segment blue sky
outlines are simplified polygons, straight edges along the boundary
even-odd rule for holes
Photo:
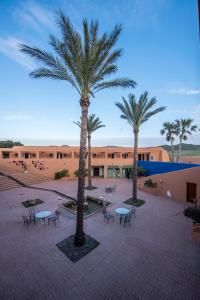
[[[18,51],[18,44],[22,42],[26,44],[43,48],[48,48],[48,33],[60,34],[55,24],[54,12],[56,8],[62,8],[65,14],[69,16],[75,27],[80,31],[83,17],[99,19],[101,32],[110,31],[116,23],[123,23],[123,31],[117,46],[124,48],[124,54],[120,60],[118,76],[127,76],[137,81],[137,87],[133,90],[110,90],[98,93],[91,101],[90,113],[96,113],[107,127],[95,133],[93,139],[93,145],[133,145],[132,129],[120,118],[119,110],[114,105],[116,101],[121,101],[122,96],[126,97],[130,91],[138,96],[145,90],[149,90],[149,96],[156,96],[159,106],[166,105],[168,109],[141,127],[139,146],[159,145],[164,142],[159,133],[163,122],[183,117],[191,117],[200,126],[200,43],[198,33],[197,0],[191,0],[158,0],[109,0],[105,1],[97,0],[36,0],[32,1],[8,0],[0,2],[1,19],[0,34],[0,101],[1,105],[0,116],[0,139],[12,138],[23,141],[26,145],[72,144],[77,145],[79,140],[79,128],[72,122],[80,119],[79,96],[68,83],[43,79],[39,80],[32,80],[28,75],[32,69],[37,66],[35,62]],[[195,134],[189,141],[196,144],[200,143],[200,134]]]

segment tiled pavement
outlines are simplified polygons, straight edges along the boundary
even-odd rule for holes
[[[191,235],[191,221],[183,216],[184,204],[139,192],[139,196],[146,200],[146,204],[137,209],[137,217],[133,219],[131,227],[124,228],[117,222],[108,224],[104,223],[101,212],[85,220],[85,231],[101,243],[98,247],[75,264],[68,260],[55,244],[75,232],[75,216],[66,212],[62,212],[60,222],[57,226],[52,225],[44,227],[41,223],[27,229],[22,226],[22,215],[27,213],[26,209],[22,207],[21,201],[38,197],[46,202],[37,206],[38,210],[48,209],[55,210],[59,201],[58,196],[50,192],[21,188],[8,191],[0,192],[0,300],[47,299],[84,299],[125,299],[179,300],[200,300],[200,245],[193,241]],[[128,206],[121,203],[131,195],[131,182],[126,180],[97,180],[93,182],[100,188],[87,193],[93,195],[102,195],[105,187],[109,183],[118,185],[116,191],[111,198],[113,205],[108,209],[112,212],[117,207]],[[77,189],[77,182],[53,181],[37,185],[38,186],[56,188],[65,193],[75,196]]]

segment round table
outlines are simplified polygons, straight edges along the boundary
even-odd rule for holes
[[[122,221],[123,216],[128,215],[129,211],[129,209],[125,208],[119,208],[115,209],[115,212],[120,215],[120,223],[121,225]]]
[[[38,219],[42,219],[44,222],[44,227],[45,225],[45,219],[50,216],[51,216],[52,212],[51,214],[51,211],[41,211],[37,213],[36,212],[35,217]]]
[[[125,215],[129,213],[129,209],[125,208],[119,208],[115,209],[115,211],[116,213],[121,215]]]

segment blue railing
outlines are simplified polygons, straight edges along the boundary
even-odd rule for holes
[[[183,170],[186,169],[196,167],[200,167],[200,164],[179,163],[166,162],[162,162],[144,161],[138,161],[138,166],[140,166],[147,170],[146,176],[157,174],[170,172]]]

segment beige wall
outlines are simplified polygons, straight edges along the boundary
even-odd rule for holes
[[[187,201],[187,182],[191,183],[195,183],[197,186],[197,202],[199,206],[200,204],[200,167],[196,167],[192,168],[168,173],[153,175],[142,179],[141,182],[142,190],[146,191],[147,192],[151,192],[155,194],[160,195],[166,196],[166,192],[169,190],[171,194],[173,199],[178,201],[185,202]],[[146,187],[143,187],[143,182],[150,178],[151,178],[153,182],[157,182],[158,187],[150,189]]]

